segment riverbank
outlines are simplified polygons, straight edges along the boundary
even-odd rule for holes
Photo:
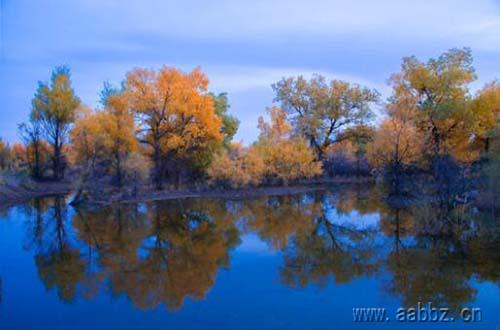
[[[210,187],[206,187],[195,189],[180,189],[176,190],[168,189],[159,191],[153,190],[144,190],[135,196],[122,192],[128,190],[116,191],[98,196],[95,199],[82,201],[77,204],[79,207],[96,206],[103,206],[115,203],[131,203],[188,198],[222,198],[239,199],[273,195],[283,195],[306,192],[324,189],[330,184],[341,184],[370,183],[375,181],[372,177],[366,177],[347,176],[343,177],[326,178],[312,181],[301,182],[294,185],[282,186],[272,186],[250,187],[235,189],[217,189]],[[31,180],[25,181],[13,178],[3,178],[0,182],[0,207],[3,208],[15,204],[24,202],[33,198],[74,193],[75,191],[75,186],[71,181],[57,182],[45,181],[47,182],[36,182]]]
[[[4,208],[18,203],[22,203],[34,198],[55,195],[68,194],[72,192],[74,186],[71,181],[63,181],[59,182],[47,181],[39,182],[29,179],[12,176],[0,176],[0,208]]]

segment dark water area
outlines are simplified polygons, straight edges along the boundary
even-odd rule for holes
[[[95,210],[77,210],[70,207],[64,197],[42,198],[0,213],[0,329],[395,329],[500,329],[500,219],[459,207],[445,210],[434,205],[421,204],[405,208],[389,207],[380,189],[367,185],[353,185],[293,195],[236,200],[199,198],[113,206]],[[403,321],[396,315],[399,308],[407,312],[420,302],[449,310],[448,322],[434,322],[410,319]],[[385,308],[384,320],[380,322],[354,321],[353,308]],[[464,321],[464,308],[474,312],[474,319]]]

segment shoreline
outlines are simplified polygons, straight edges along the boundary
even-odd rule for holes
[[[275,195],[275,196],[300,193],[326,189],[328,184],[351,184],[372,183],[376,180],[372,177],[365,177],[348,176],[344,177],[337,177],[306,182],[301,182],[290,185],[249,187],[233,189],[218,189],[206,187],[201,190],[183,189],[177,190],[145,191],[136,196],[122,196],[119,194],[113,194],[108,196],[104,199],[85,201],[74,207],[103,206],[118,203],[136,203],[154,201],[178,199],[191,198],[218,198],[233,199],[252,198]],[[67,181],[63,182],[34,182],[33,187],[27,188],[21,185],[4,184],[0,184],[0,209],[2,209],[26,202],[34,198],[39,198],[48,197],[56,195],[67,195],[75,192],[75,188],[72,182]]]
[[[49,181],[43,182],[39,182],[31,181],[28,188],[26,184],[7,182],[9,183],[0,183],[0,209],[8,208],[15,205],[24,203],[34,198],[48,197],[50,196],[71,194],[74,190],[73,183],[69,181],[53,182]]]

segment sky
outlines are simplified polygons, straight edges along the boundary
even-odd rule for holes
[[[391,94],[387,82],[390,74],[399,71],[402,57],[413,55],[424,61],[451,48],[468,47],[472,49],[478,79],[471,87],[476,90],[488,82],[500,77],[500,0],[343,0],[251,0],[184,0],[180,1],[164,0],[82,0],[78,1],[56,0],[0,0],[0,136],[11,142],[17,141],[17,124],[27,119],[38,81],[48,81],[53,67],[64,64],[71,68],[75,91],[85,105],[97,106],[104,80],[119,85],[127,72],[136,67],[160,68],[165,65],[189,71],[198,65],[208,74],[211,92],[228,92],[232,113],[242,121],[236,139],[248,144],[257,137],[257,120],[273,102],[272,83],[288,76],[322,74],[331,79],[341,79],[377,89],[384,98]]]

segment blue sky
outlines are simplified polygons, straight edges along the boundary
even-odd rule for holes
[[[119,83],[127,71],[138,66],[158,68],[163,65],[174,66],[187,70],[199,65],[210,76],[212,92],[228,92],[233,112],[242,122],[237,138],[247,143],[255,139],[257,119],[272,103],[273,95],[270,85],[284,76],[320,73],[330,78],[343,79],[376,88],[386,97],[390,92],[386,83],[391,73],[399,71],[402,56],[415,55],[422,59],[436,56],[450,48],[467,46],[472,48],[479,80],[472,87],[477,89],[487,82],[500,77],[500,0],[411,0],[352,0],[348,1],[326,0],[252,0],[171,1],[83,0],[79,1],[51,0],[42,1],[14,0],[0,0],[0,135],[10,141],[17,140],[16,125],[26,119],[38,80],[47,80],[53,67],[62,64],[68,64],[72,71],[75,90],[85,104],[95,107],[104,81]]]

